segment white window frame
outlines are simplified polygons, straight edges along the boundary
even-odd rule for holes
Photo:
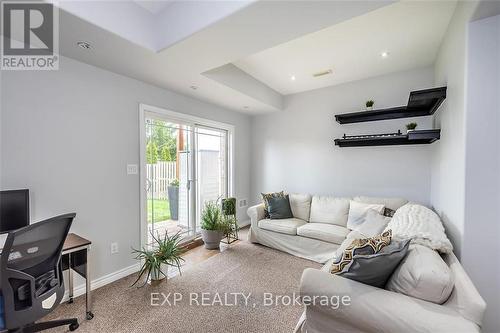
[[[147,194],[146,190],[147,186],[146,179],[146,140],[145,121],[148,114],[157,114],[165,117],[172,121],[175,121],[181,124],[185,124],[194,126],[198,125],[203,126],[222,129],[227,131],[227,141],[228,145],[227,149],[228,177],[228,197],[234,196],[234,143],[235,127],[230,124],[203,118],[147,104],[139,103],[139,124],[140,158],[140,238],[141,246],[146,246],[148,240],[147,229]],[[192,200],[192,206],[193,218],[196,218],[196,200]],[[197,172],[196,165],[193,165],[194,175]]]

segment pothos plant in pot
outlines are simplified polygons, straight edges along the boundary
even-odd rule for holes
[[[132,285],[136,285],[143,278],[144,282],[140,287],[144,286],[149,280],[153,286],[166,279],[168,275],[168,267],[176,267],[181,275],[181,265],[184,260],[182,256],[184,249],[180,244],[182,239],[180,232],[170,237],[167,233],[161,238],[157,232],[156,237],[152,231],[151,234],[153,241],[152,248],[150,249],[144,247],[141,250],[133,249],[133,253],[136,254],[135,259],[142,261],[142,265],[139,271],[138,277]]]

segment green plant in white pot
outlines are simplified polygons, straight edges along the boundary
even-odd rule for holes
[[[406,124],[407,132],[407,133],[411,131],[414,131],[416,129],[417,125],[417,123],[413,122]]]
[[[220,242],[225,235],[224,231],[223,216],[220,208],[218,202],[210,201],[206,202],[201,215],[201,235],[205,245],[205,248],[210,249],[215,249],[219,248]]]
[[[372,100],[368,100],[367,102],[366,100],[365,106],[366,104],[366,109],[370,111],[371,110],[373,110],[374,101]]]
[[[157,284],[167,278],[168,274],[168,267],[176,267],[181,275],[181,265],[184,260],[182,256],[184,249],[180,244],[182,239],[180,233],[170,236],[166,233],[162,238],[158,234],[155,236],[152,231],[151,234],[153,241],[152,249],[148,249],[144,248],[140,250],[133,249],[133,253],[136,254],[135,259],[140,260],[143,262],[137,278],[132,285],[136,285],[145,275],[143,287],[150,280],[152,285]]]

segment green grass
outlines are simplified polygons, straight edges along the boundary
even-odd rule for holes
[[[154,222],[158,222],[170,219],[169,200],[149,199],[148,198],[147,203],[148,223],[153,223],[153,213],[154,215]]]

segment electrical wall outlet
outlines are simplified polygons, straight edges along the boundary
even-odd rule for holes
[[[111,247],[111,254],[115,254],[119,252],[119,250],[118,243],[116,242],[112,243],[111,243],[110,249]]]
[[[239,202],[238,207],[241,208],[246,207],[247,205],[247,199],[240,199]]]
[[[136,164],[127,164],[127,175],[133,175],[138,174],[138,165]]]

